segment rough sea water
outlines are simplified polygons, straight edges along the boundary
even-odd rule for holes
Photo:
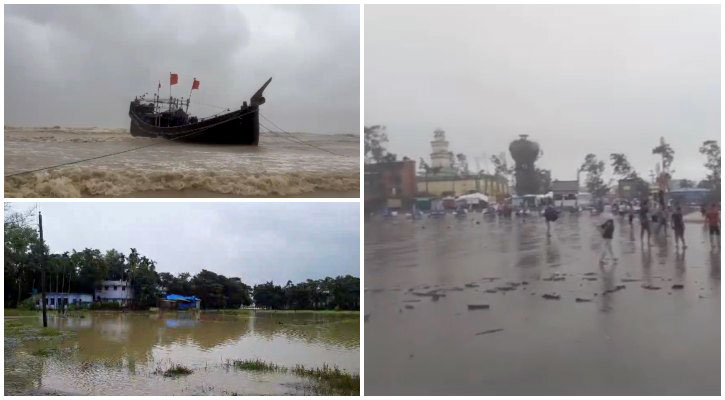
[[[401,216],[386,220],[376,218],[365,224],[365,395],[718,395],[720,391],[720,250],[712,250],[702,221],[687,222],[685,234],[689,249],[676,251],[671,230],[668,238],[652,236],[650,248],[639,241],[639,223],[630,226],[625,219],[617,217],[613,249],[620,262],[598,266],[603,240],[594,225],[601,221],[590,215],[562,215],[554,224],[548,239],[543,218],[511,219],[481,216],[478,212],[461,219],[451,216],[410,221]]]
[[[301,133],[261,133],[259,147],[186,143],[152,138],[132,137],[126,129],[76,128],[51,127],[47,128],[19,128],[5,126],[5,197],[357,197],[359,190],[359,135],[345,134],[328,135]],[[10,176],[17,173],[127,150],[153,143],[157,145],[113,156],[34,173]]]

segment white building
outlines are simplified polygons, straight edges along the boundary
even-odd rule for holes
[[[93,302],[93,297],[91,294],[77,293],[64,293],[50,292],[46,294],[46,309],[57,309],[61,304],[65,304],[66,308],[69,305],[73,305],[77,306],[88,305]],[[35,306],[42,309],[41,300],[41,295],[35,295]]]
[[[431,143],[432,150],[431,157],[431,168],[440,168],[438,174],[445,175],[455,174],[454,162],[453,157],[453,153],[449,151],[448,147],[449,143],[445,138],[445,132],[440,129],[434,130],[434,139]]]
[[[133,293],[128,281],[116,280],[118,281],[105,280],[107,281],[101,281],[96,287],[95,295],[94,297],[95,301],[108,302],[114,301],[120,304],[126,304],[133,299]]]

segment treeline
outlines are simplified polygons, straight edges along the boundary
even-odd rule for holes
[[[317,280],[308,280],[294,285],[290,281],[283,287],[270,282],[254,286],[253,291],[254,302],[257,307],[273,309],[310,309],[317,310],[326,309],[359,310],[359,299],[360,287],[359,278],[348,275],[335,278],[328,278]]]
[[[33,211],[23,214],[14,212],[5,206],[4,232],[5,307],[17,307],[41,289],[41,265],[46,269],[46,292],[56,292],[95,293],[96,287],[101,280],[126,280],[135,295],[131,307],[141,309],[157,306],[164,292],[200,297],[202,308],[212,309],[235,308],[255,304],[259,307],[275,309],[359,309],[359,278],[348,276],[314,281],[310,280],[295,285],[289,282],[284,287],[276,286],[271,282],[251,288],[237,277],[226,277],[204,269],[196,275],[181,273],[175,276],[169,273],[156,271],[156,263],[133,248],[128,256],[114,249],[103,252],[97,249],[87,249],[59,254],[49,254],[47,246],[41,242],[35,224],[36,220]]]

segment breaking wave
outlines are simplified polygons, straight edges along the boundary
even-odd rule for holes
[[[57,197],[122,197],[141,192],[197,190],[242,197],[295,196],[322,191],[339,192],[359,192],[359,175],[355,173],[340,174],[316,172],[265,173],[259,171],[246,174],[234,173],[221,173],[198,171],[168,172],[151,172],[147,170],[108,170],[84,167],[74,167],[41,172],[5,178],[5,196],[14,198]]]

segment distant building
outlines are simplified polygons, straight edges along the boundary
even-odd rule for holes
[[[565,201],[572,201],[576,202],[579,191],[579,184],[577,180],[562,181],[558,180],[554,180],[551,184],[551,191],[553,194],[553,199],[556,205],[559,205]]]
[[[449,196],[457,196],[475,192],[482,193],[492,198],[499,200],[510,195],[510,191],[508,180],[504,177],[486,174],[473,175],[469,176],[443,175],[437,175],[423,176],[417,176],[417,185],[418,193],[426,193],[429,195],[438,197]]]
[[[66,293],[50,292],[46,294],[46,308],[51,309],[58,309],[62,303],[66,307],[72,305],[77,307],[88,306],[93,302],[93,297],[91,294],[77,293]],[[38,308],[42,308],[41,301],[41,295],[39,294],[34,295],[35,306]]]
[[[114,281],[110,280],[104,280],[97,284],[94,299],[95,301],[104,302],[116,302],[122,305],[128,304],[133,298],[133,292],[128,281],[118,280]]]
[[[168,309],[184,310],[191,309],[200,309],[201,299],[195,296],[186,296],[175,294],[169,294],[164,297],[161,301],[161,307]]]
[[[364,173],[365,207],[366,210],[377,210],[383,208],[407,208],[411,206],[416,194],[416,163],[412,160],[407,159],[402,161],[377,163],[373,164],[366,164]]]

